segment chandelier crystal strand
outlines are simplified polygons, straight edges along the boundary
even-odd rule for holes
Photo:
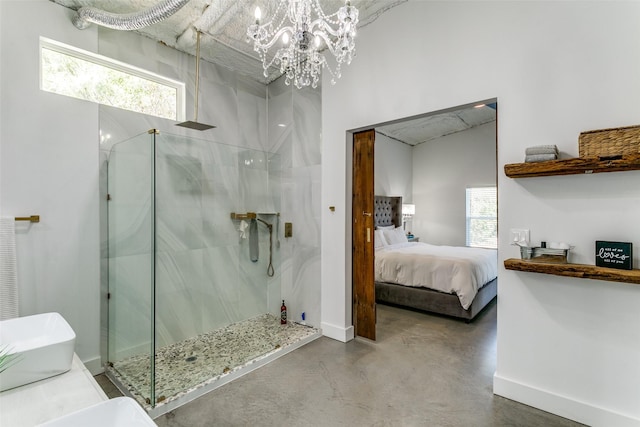
[[[298,89],[307,86],[317,87],[322,69],[327,69],[331,76],[331,84],[341,77],[341,67],[343,63],[350,64],[355,54],[355,38],[359,12],[349,1],[333,14],[326,15],[319,4],[319,0],[280,0],[270,21],[261,24],[260,10],[256,7],[256,20],[247,29],[248,41],[253,43],[262,63],[265,77],[269,76],[269,67],[276,66],[284,76],[286,85],[293,83]],[[330,66],[324,53],[327,49],[332,54],[336,61],[335,69]],[[273,48],[275,53],[268,53]]]

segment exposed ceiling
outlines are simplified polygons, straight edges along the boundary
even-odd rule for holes
[[[202,31],[200,55],[203,60],[219,64],[267,85],[281,76],[277,68],[270,69],[267,77],[264,77],[262,64],[251,43],[247,42],[246,29],[254,20],[254,11],[257,5],[262,9],[265,19],[269,17],[278,0],[190,0],[187,4],[171,16],[160,22],[134,31],[183,52],[195,55],[197,31]],[[433,140],[439,137],[469,129],[496,120],[495,104],[491,107],[473,108],[473,106],[466,106],[459,109],[421,116],[376,127],[376,131],[394,139],[410,145],[414,145]],[[50,0],[56,3],[74,10],[87,6],[97,8],[103,11],[119,14],[138,13],[160,4],[162,0]],[[351,0],[351,4],[359,9],[359,28],[368,25],[385,12],[408,0]],[[344,4],[344,0],[319,0],[325,13],[334,13]]]
[[[233,70],[267,84],[281,76],[279,70],[275,68],[269,70],[268,77],[264,77],[262,64],[251,43],[247,43],[246,28],[255,21],[254,14],[255,6],[260,6],[263,17],[267,19],[278,3],[274,0],[191,0],[173,15],[158,23],[135,31],[180,51],[195,55],[196,49],[196,30],[202,31],[200,56],[204,60],[223,65]],[[104,11],[121,14],[141,12],[159,4],[162,0],[50,0],[74,10],[84,6],[95,7]],[[351,0],[351,4],[358,8],[360,17],[359,28],[372,22],[383,13],[393,7],[408,0]],[[332,14],[344,4],[344,0],[320,0],[324,13]]]
[[[470,105],[442,112],[438,112],[398,121],[376,127],[375,131],[388,137],[412,146],[431,141],[441,137],[470,129],[496,120],[497,110],[497,104],[493,103]]]

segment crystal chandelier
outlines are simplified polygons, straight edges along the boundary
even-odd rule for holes
[[[317,87],[322,68],[326,68],[332,76],[332,85],[341,75],[341,64],[349,64],[355,54],[355,37],[358,20],[358,10],[347,1],[337,12],[326,16],[317,0],[279,0],[275,13],[269,22],[260,24],[261,12],[259,7],[256,8],[255,23],[247,28],[248,41],[254,43],[254,50],[259,54],[264,70],[264,76],[268,78],[268,68],[274,65],[279,67],[281,73],[285,75],[285,82],[288,86],[292,82],[298,89],[307,86]],[[336,59],[336,67],[332,69],[323,53],[327,48]],[[275,54],[268,54],[272,47],[277,48]]]

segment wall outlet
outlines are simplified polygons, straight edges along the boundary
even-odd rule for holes
[[[530,230],[528,229],[511,229],[510,231],[510,235],[511,243],[523,243],[528,245],[530,241]]]

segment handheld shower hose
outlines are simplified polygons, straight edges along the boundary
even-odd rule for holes
[[[272,262],[272,237],[273,225],[257,217],[257,221],[261,222],[267,226],[269,231],[269,239],[270,243],[269,248],[269,262],[267,270],[267,276],[269,277],[273,277],[275,273],[274,270]]]

